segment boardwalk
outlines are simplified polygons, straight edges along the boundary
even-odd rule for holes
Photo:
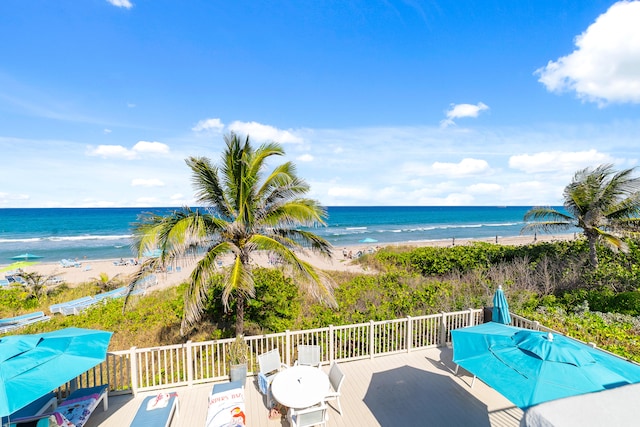
[[[344,412],[341,417],[334,408],[329,411],[329,426],[395,427],[402,426],[517,426],[523,413],[503,397],[480,381],[476,381],[474,387],[470,388],[472,378],[466,372],[457,377],[453,374],[455,367],[451,361],[452,349],[444,347],[351,362],[340,363],[346,377],[342,390],[341,404]],[[180,411],[172,426],[177,427],[204,426],[207,407],[207,397],[212,384],[177,389],[180,401]],[[110,397],[109,402],[109,411],[104,412],[99,407],[86,425],[87,427],[108,426],[128,426],[145,396],[141,394],[134,398],[130,395]],[[247,378],[246,399],[247,425],[254,427],[268,427],[289,426],[286,420],[269,420],[263,398],[259,393],[253,377]]]

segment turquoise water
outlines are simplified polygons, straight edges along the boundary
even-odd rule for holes
[[[0,265],[10,263],[13,256],[25,253],[40,255],[43,262],[53,262],[63,258],[93,259],[116,258],[131,256],[131,225],[143,211],[166,214],[174,208],[49,208],[45,209],[0,209]],[[518,236],[524,224],[523,217],[529,206],[513,207],[328,207],[328,226],[314,229],[315,233],[325,238],[336,247],[358,244],[361,240],[372,239],[382,244],[401,242],[414,242],[452,239]]]

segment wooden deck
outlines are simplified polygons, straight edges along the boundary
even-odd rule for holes
[[[459,377],[454,375],[455,365],[451,362],[452,352],[450,348],[429,349],[351,362],[345,362],[340,365],[346,377],[342,387],[342,416],[333,407],[329,412],[329,426],[393,427],[398,426],[518,426],[522,412],[498,393],[480,381],[476,381],[474,387],[470,388],[472,377],[461,369]],[[212,384],[173,389],[178,393],[180,405],[179,412],[171,427],[185,427],[204,426],[207,408],[207,400]],[[121,427],[129,425],[147,393],[137,395],[113,396],[109,398],[109,409],[106,413],[99,407],[87,423],[86,427],[107,426]],[[286,419],[270,421],[263,397],[258,391],[255,378],[251,377],[247,379],[245,394],[247,425],[254,427],[267,427],[288,426]]]

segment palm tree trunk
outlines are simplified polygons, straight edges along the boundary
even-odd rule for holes
[[[236,307],[236,335],[244,335],[244,313],[245,299],[240,294],[237,298]]]
[[[586,233],[588,241],[589,249],[589,255],[590,263],[595,269],[598,265],[598,258],[597,254],[596,247],[597,236],[592,234],[593,233]]]

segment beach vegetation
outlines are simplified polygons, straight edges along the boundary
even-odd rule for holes
[[[640,362],[639,338],[640,334],[640,250],[637,242],[627,239],[629,253],[614,252],[602,245],[598,246],[599,266],[594,270],[590,265],[586,238],[574,240],[518,246],[503,246],[488,244],[461,245],[455,248],[433,248],[449,260],[447,269],[432,261],[434,254],[424,248],[386,248],[358,260],[376,268],[364,274],[349,272],[328,272],[336,283],[334,296],[341,310],[332,310],[301,290],[292,277],[279,267],[259,267],[252,270],[256,296],[247,302],[245,313],[245,331],[250,335],[365,322],[490,306],[496,287],[502,284],[513,312],[552,328]],[[21,334],[75,326],[115,331],[111,348],[121,350],[132,346],[147,347],[235,336],[234,300],[230,301],[232,310],[225,310],[221,295],[224,291],[225,273],[219,271],[211,276],[203,319],[193,326],[188,338],[180,334],[188,283],[131,297],[128,310],[122,315],[123,301],[119,299],[95,306],[76,316],[53,315],[51,320],[22,329]],[[24,298],[17,287],[0,291],[0,309],[4,318],[38,310],[46,311],[50,304],[99,293],[99,288],[94,282],[71,288],[59,287],[39,300]],[[453,259],[453,252],[461,254],[461,260]]]
[[[150,213],[142,217],[134,226],[134,244],[139,257],[156,248],[160,250],[160,256],[145,260],[130,285],[130,290],[145,275],[164,268],[174,260],[189,256],[200,257],[191,273],[185,295],[181,333],[186,335],[189,329],[201,320],[214,276],[222,274],[222,292],[216,295],[222,303],[225,312],[233,311],[235,315],[235,334],[243,334],[247,302],[256,299],[256,289],[252,257],[261,251],[277,258],[295,282],[322,302],[335,306],[330,278],[299,257],[299,253],[308,250],[327,257],[331,257],[331,247],[329,243],[312,232],[309,227],[325,225],[326,211],[317,201],[304,197],[309,190],[308,184],[297,176],[294,164],[286,161],[267,172],[267,160],[286,154],[278,143],[265,143],[255,149],[247,135],[244,139],[232,132],[224,137],[226,145],[218,166],[207,157],[190,157],[185,162],[191,170],[199,209],[183,208],[165,216]],[[219,263],[226,254],[232,257],[231,263],[222,269]]]
[[[640,178],[632,176],[634,168],[616,172],[611,164],[606,164],[593,168],[586,168],[576,172],[571,183],[565,187],[563,194],[565,212],[549,207],[534,207],[525,214],[524,221],[528,222],[522,230],[550,232],[561,230],[568,230],[575,227],[581,229],[588,242],[590,264],[595,268],[598,264],[598,253],[595,246],[599,243],[603,243],[613,250],[627,252],[628,246],[623,237],[636,237],[640,228]]]

